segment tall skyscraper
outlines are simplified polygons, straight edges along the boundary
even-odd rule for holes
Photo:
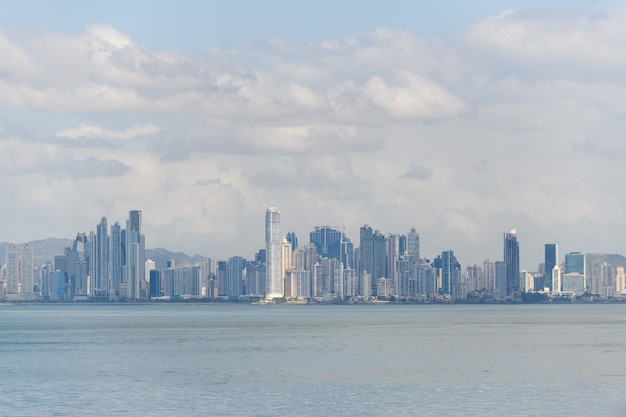
[[[519,253],[519,243],[518,243],[515,229],[511,229],[508,233],[504,233],[504,260],[507,269],[506,274],[506,287],[507,295],[513,296],[515,291],[520,290],[520,276]]]
[[[95,275],[92,279],[92,285],[93,291],[92,295],[103,295],[105,296],[109,294],[110,270],[110,249],[107,219],[103,216],[100,223],[96,226],[96,243],[95,247],[96,251],[95,262]]]
[[[410,232],[407,235],[406,241],[407,243],[407,253],[410,260],[416,260],[420,259],[420,247],[419,234],[417,233],[415,228],[411,228]]]
[[[376,295],[376,290],[378,283],[378,279],[387,276],[386,238],[377,230],[374,231],[370,226],[364,225],[360,230],[360,257],[359,274],[369,273],[372,287],[371,294]]]
[[[88,281],[89,273],[89,242],[85,233],[78,233],[74,241],[71,252],[70,264],[71,272],[70,280],[71,284],[72,298],[76,299],[78,297],[84,298],[89,296],[89,285]]]
[[[281,275],[281,245],[282,237],[280,233],[280,213],[277,207],[271,207],[266,210],[265,227],[266,259],[266,299],[280,298],[283,297],[283,293]]]
[[[395,295],[400,295],[400,284],[398,266],[397,265],[401,255],[400,248],[400,236],[396,234],[389,234],[386,241],[387,273],[387,277],[390,281],[390,290]]]
[[[553,269],[558,263],[558,244],[545,244],[544,253],[544,282],[543,287],[552,290],[552,273]]]
[[[245,266],[245,259],[239,256],[235,256],[228,259],[228,294],[229,298],[239,298],[243,293],[243,273]]]
[[[460,265],[457,260],[452,250],[448,250],[441,253],[441,277],[442,281],[441,286],[441,292],[445,294],[452,294],[454,285],[458,284],[458,280],[460,272]]]
[[[138,210],[130,211],[126,226],[125,238],[126,242],[125,247],[125,280],[128,285],[128,300],[139,300],[142,296],[141,292],[142,286],[146,289],[145,275],[145,238],[141,231],[141,222],[142,212]]]
[[[115,224],[111,226],[110,247],[110,281],[107,286],[109,290],[109,295],[111,299],[117,299],[118,295],[119,285],[122,281],[123,273],[123,247],[126,243],[122,241],[121,225],[116,221]]]

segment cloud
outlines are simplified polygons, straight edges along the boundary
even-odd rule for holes
[[[143,209],[148,247],[159,246],[212,256],[252,255],[262,244],[264,207],[279,205],[285,230],[292,229],[304,237],[315,224],[343,225],[353,242],[358,241],[359,227],[365,222],[384,232],[403,232],[415,226],[421,234],[424,254],[431,257],[444,249],[453,249],[463,264],[501,258],[501,233],[514,226],[519,230],[523,265],[531,270],[542,256],[541,241],[555,241],[554,232],[573,249],[602,251],[610,240],[610,231],[624,228],[626,200],[616,180],[626,175],[622,156],[623,109],[626,32],[624,9],[595,14],[544,10],[506,12],[477,22],[465,32],[445,39],[421,38],[407,31],[377,30],[308,44],[281,37],[263,38],[242,47],[217,47],[198,57],[151,50],[108,25],[89,26],[80,36],[43,32],[28,34],[0,32],[0,53],[12,59],[0,61],[0,110],[5,114],[0,133],[0,193],[12,197],[3,202],[6,216],[17,218],[27,213],[33,220],[28,233],[63,236],[93,227],[102,214],[123,222],[130,207]],[[82,201],[81,209],[71,215],[63,202]],[[8,224],[6,235],[25,233],[25,227]],[[585,227],[586,242],[577,227]]]
[[[469,106],[463,99],[429,77],[426,69],[416,66],[423,48],[413,49],[419,42],[408,33],[378,32],[371,35],[344,39],[334,48],[325,44],[305,45],[269,40],[264,44],[237,51],[233,62],[233,50],[215,48],[208,56],[196,59],[176,54],[149,51],[112,27],[104,25],[91,25],[80,38],[48,33],[30,38],[0,36],[0,47],[29,71],[22,71],[16,66],[6,66],[7,72],[0,79],[0,105],[9,108],[33,108],[42,110],[82,112],[93,111],[131,111],[173,114],[188,113],[200,115],[213,122],[238,120],[248,124],[260,121],[281,124],[286,120],[305,125],[329,123],[347,124],[362,123],[384,123],[402,120],[443,119],[467,114]],[[394,68],[379,63],[391,60],[398,62]],[[313,55],[294,53],[297,47]],[[259,54],[255,47],[264,48],[265,55]],[[85,126],[82,132],[62,132],[75,135],[87,131]],[[376,67],[367,69],[362,64],[372,65],[377,62]],[[408,59],[401,63],[403,53],[408,53]]]
[[[414,164],[411,164],[410,168],[403,174],[399,176],[402,178],[422,181],[427,179],[432,176],[433,169]]]
[[[132,126],[121,131],[107,130],[99,126],[80,124],[77,128],[67,129],[56,132],[55,137],[65,137],[74,139],[83,138],[101,138],[128,139],[141,136],[153,135],[162,131],[158,126],[148,123],[143,125],[135,124]]]

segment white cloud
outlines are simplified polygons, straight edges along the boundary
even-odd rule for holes
[[[55,137],[65,137],[74,139],[83,138],[103,138],[128,139],[143,136],[153,135],[161,132],[161,129],[157,126],[151,123],[148,123],[143,125],[135,124],[130,127],[120,131],[107,130],[99,126],[81,124],[76,128],[62,130],[55,133]]]
[[[26,36],[1,33],[0,53],[14,58],[0,63],[0,109],[20,114],[29,126],[44,126],[35,132],[6,124],[0,134],[0,192],[13,197],[3,204],[8,216],[30,212],[33,221],[28,238],[71,235],[78,229],[91,229],[102,214],[122,222],[129,209],[143,209],[148,244],[214,256],[251,255],[261,244],[264,207],[278,204],[286,230],[295,229],[303,241],[313,226],[321,224],[345,225],[348,236],[357,242],[359,225],[367,223],[384,232],[404,232],[415,226],[422,235],[423,252],[429,257],[451,247],[463,264],[501,257],[501,233],[516,226],[522,243],[522,263],[531,270],[541,257],[542,242],[560,240],[565,249],[602,251],[614,245],[606,236],[624,226],[626,202],[618,182],[626,173],[622,160],[623,115],[626,21],[623,10],[593,15],[538,10],[506,13],[478,22],[456,39],[421,39],[408,32],[381,30],[306,44],[279,37],[262,40],[242,48],[215,48],[200,58],[152,51],[108,26],[90,26],[82,36],[43,33]],[[8,224],[6,234],[28,233],[22,226]]]

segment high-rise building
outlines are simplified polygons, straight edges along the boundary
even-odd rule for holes
[[[111,278],[110,269],[110,256],[111,252],[108,231],[108,226],[106,217],[102,216],[100,223],[96,227],[95,244],[94,246],[95,252],[92,252],[92,257],[95,257],[95,270],[94,268],[95,273],[92,279],[92,295],[101,295],[105,296],[109,294],[109,287]]]
[[[572,252],[565,255],[564,268],[564,273],[573,273],[586,274],[586,268],[585,255],[579,252]]]
[[[515,291],[519,291],[520,287],[520,275],[519,252],[519,243],[518,243],[515,229],[511,229],[508,233],[504,233],[504,261],[507,267],[506,276],[506,287],[507,295],[513,296]]]
[[[419,234],[417,233],[415,228],[411,228],[410,232],[407,234],[406,239],[407,245],[406,251],[410,260],[416,260],[420,259],[420,245]]]
[[[457,260],[452,249],[447,251],[442,252],[441,257],[441,292],[445,294],[452,294],[452,289],[455,284],[457,284],[456,279],[459,275],[460,271],[460,265]]]
[[[585,255],[579,252],[572,252],[565,255],[564,264],[564,270],[562,276],[562,291],[573,291],[577,294],[584,293],[587,284],[586,267],[586,259]],[[582,292],[580,291],[582,286]]]
[[[119,285],[122,281],[123,277],[124,253],[124,249],[125,243],[122,239],[122,230],[119,223],[115,221],[115,224],[111,226],[110,249],[110,282],[108,283],[109,293],[109,297],[112,299],[118,299],[118,295]]]
[[[286,238],[291,244],[292,248],[292,250],[294,250],[298,249],[298,239],[294,231],[292,231],[287,233]]]
[[[266,299],[280,298],[283,297],[283,292],[281,274],[281,245],[282,237],[280,233],[280,213],[277,207],[271,207],[266,210],[265,227],[266,259]]]
[[[371,276],[371,295],[377,295],[376,290],[378,286],[378,279],[387,276],[386,245],[386,238],[377,230],[374,231],[369,225],[364,225],[360,230],[360,253],[359,274],[369,273]]]
[[[228,259],[228,294],[229,298],[237,298],[243,294],[243,284],[245,263],[245,259],[239,256],[235,256]]]
[[[500,297],[505,297],[507,294],[507,264],[503,261],[495,261],[494,264],[494,292]]]
[[[560,293],[561,289],[561,267],[557,265],[553,267],[552,272],[552,276],[551,291],[554,295]]]
[[[142,216],[142,212],[138,210],[133,210],[129,212],[129,217],[126,224],[125,239],[125,258],[124,275],[125,281],[128,285],[128,300],[138,300],[142,298],[142,288],[147,288],[145,277],[145,237],[141,232]]]
[[[16,295],[16,298],[20,293],[20,270],[21,258],[19,249],[14,245],[10,245],[5,249],[6,281],[6,295]]]
[[[395,295],[400,295],[400,287],[398,267],[398,262],[401,256],[400,249],[400,236],[396,234],[389,234],[386,241],[387,273],[387,277],[390,281],[390,291]]]
[[[287,272],[292,269],[293,264],[292,259],[293,253],[291,244],[285,237],[281,241],[281,279],[284,285],[284,281],[287,277]]]
[[[548,289],[550,292],[552,289],[552,273],[553,269],[558,263],[558,244],[545,244],[544,253],[544,283],[543,287]]]
[[[494,263],[487,259],[483,263],[483,272],[479,287],[480,290],[493,291],[495,288],[495,274]]]
[[[78,233],[72,246],[70,261],[71,274],[70,278],[72,298],[73,299],[89,297],[89,284],[88,280],[89,276],[89,242],[85,233]]]
[[[34,300],[35,295],[34,291],[35,279],[34,257],[32,247],[26,243],[23,247],[18,247],[14,245],[10,245],[5,249],[6,263],[6,293],[5,295],[7,299],[22,300]]]

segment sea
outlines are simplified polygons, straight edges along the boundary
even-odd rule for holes
[[[307,305],[173,304],[44,304],[0,306],[0,416],[489,416],[626,416],[626,304],[512,305]]]

